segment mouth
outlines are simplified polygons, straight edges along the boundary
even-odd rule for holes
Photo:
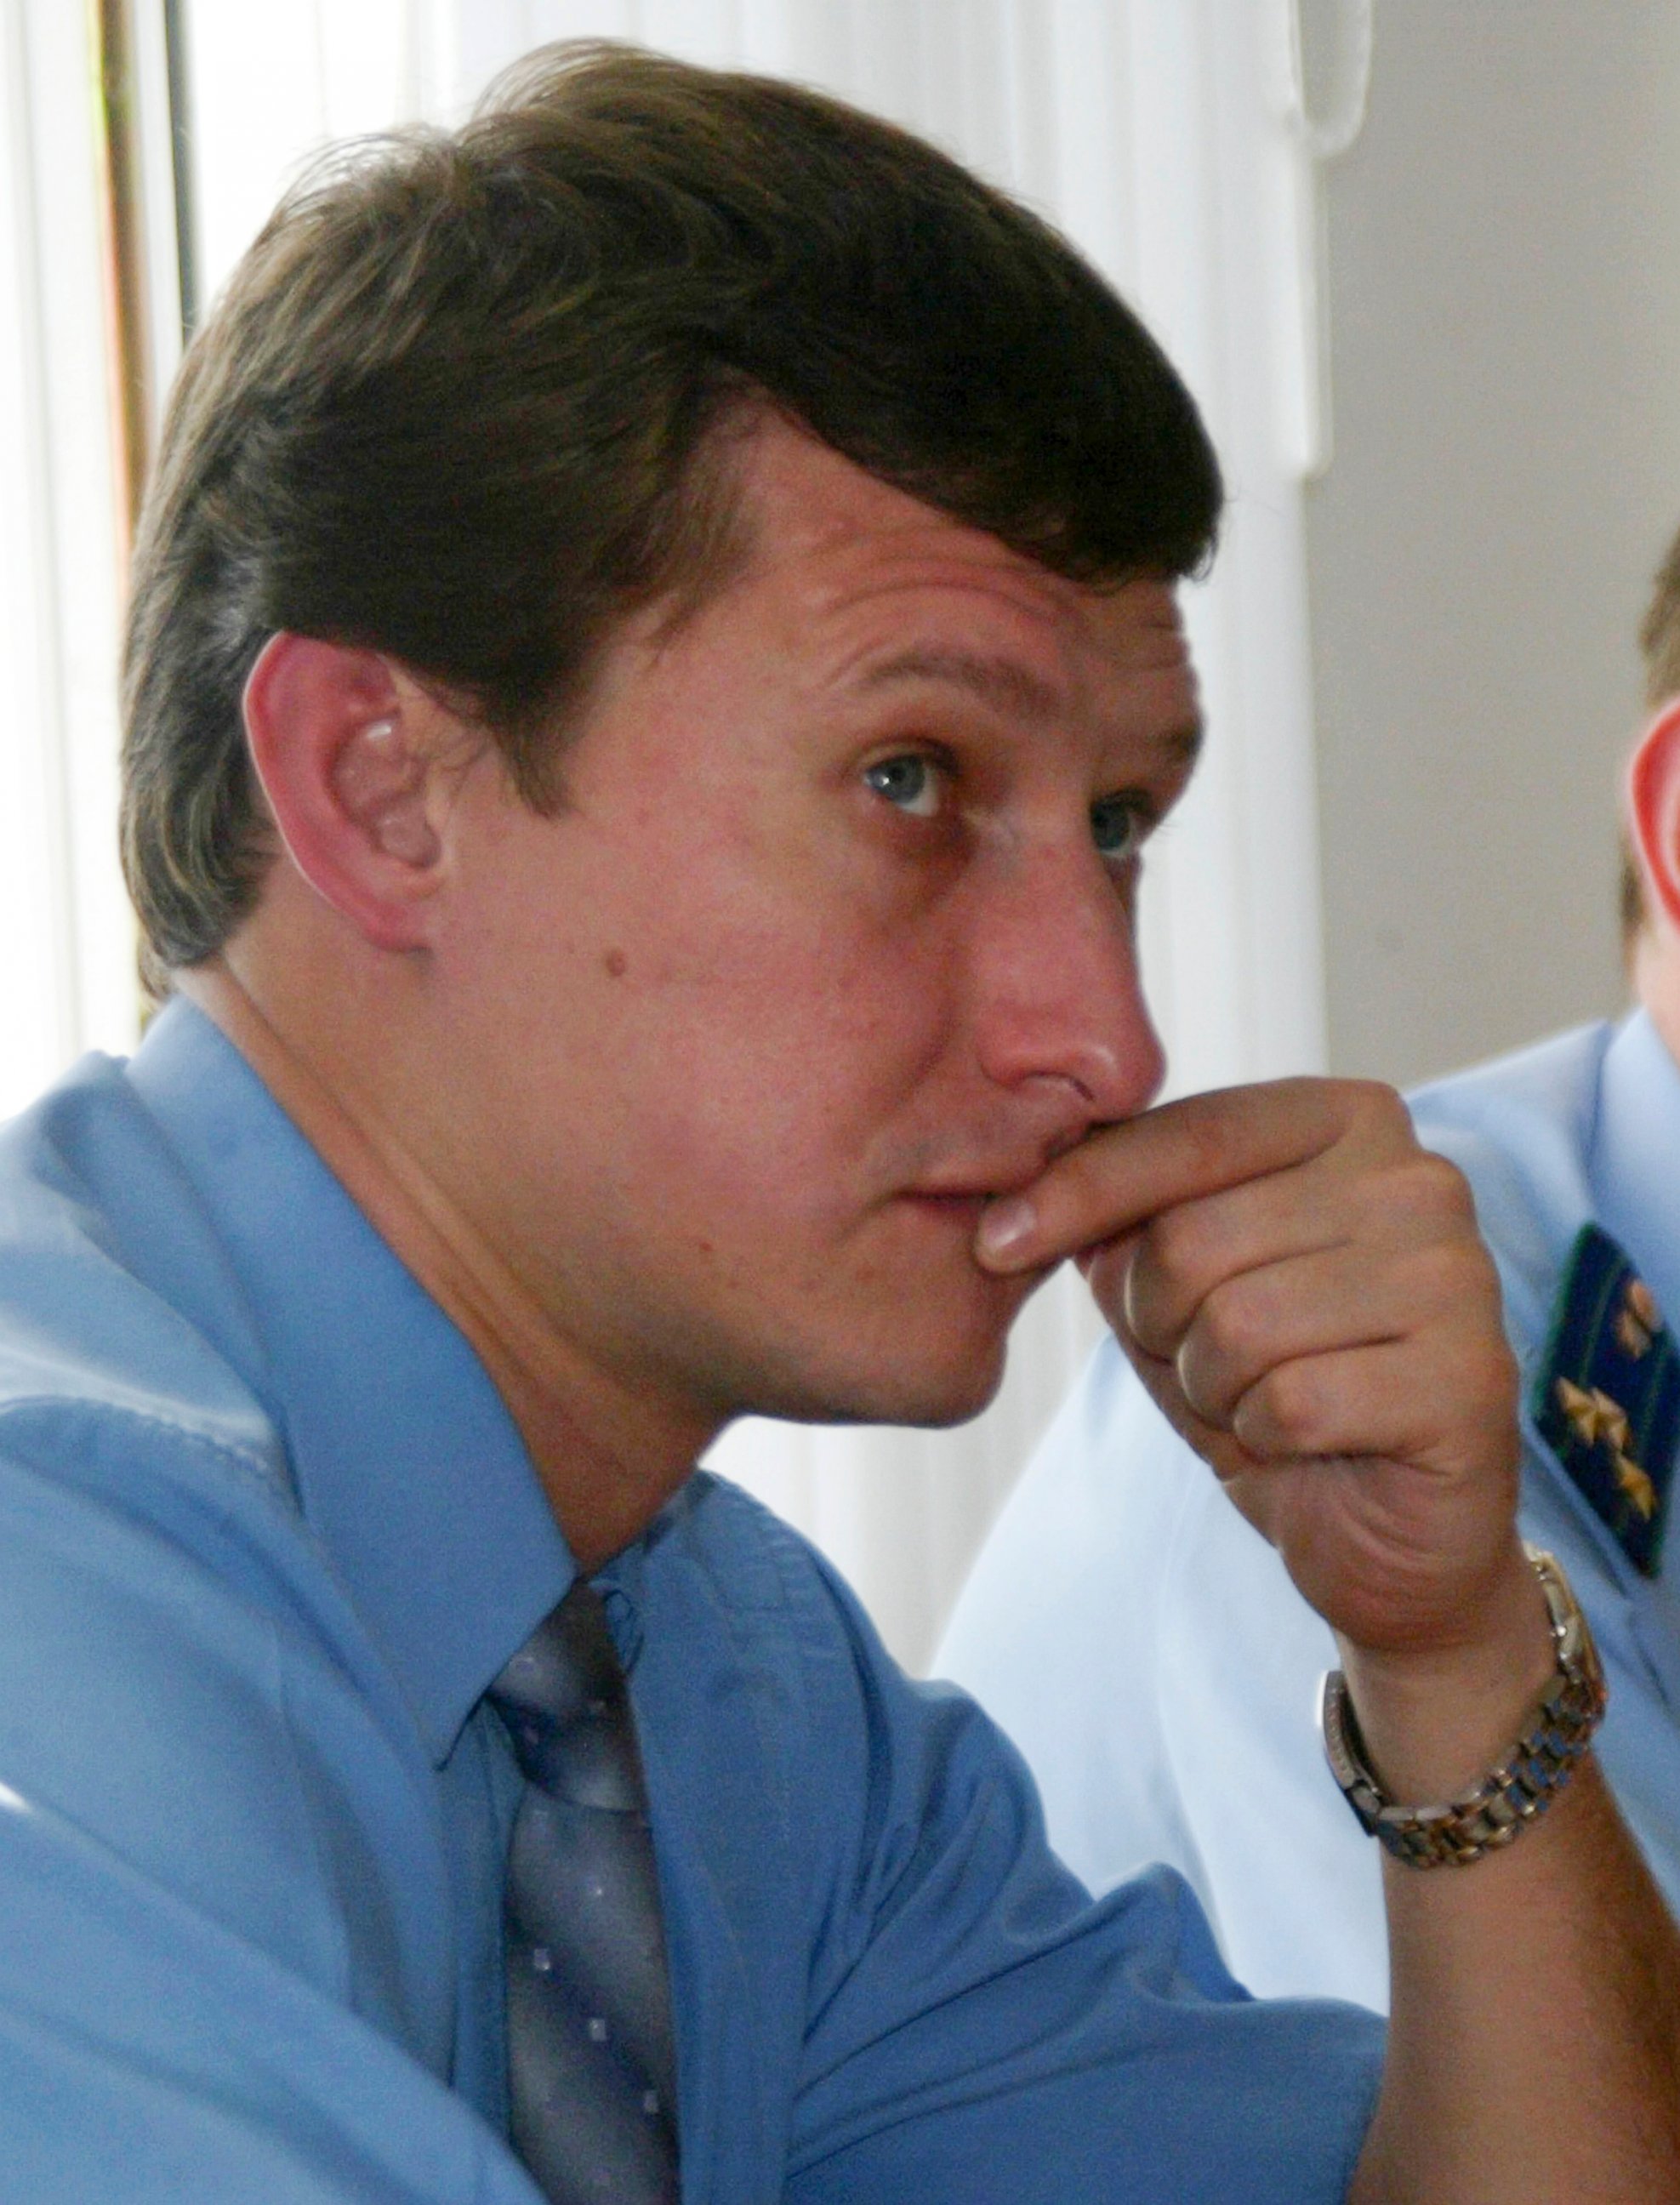
[[[971,1239],[977,1229],[981,1217],[992,1197],[990,1192],[912,1189],[905,1192],[898,1199],[904,1208],[934,1221],[941,1221],[962,1228]]]
[[[1033,1183],[1037,1173],[998,1179],[981,1186],[913,1186],[900,1192],[892,1204],[901,1216],[915,1218],[948,1246],[953,1244],[967,1259],[976,1275],[992,1286],[1008,1283],[979,1263],[976,1252],[977,1234],[982,1217],[998,1201]],[[1013,1275],[1028,1293],[1057,1265],[1050,1263]]]
[[[1002,1162],[992,1168],[969,1168],[960,1173],[933,1171],[901,1190],[903,1199],[961,1212],[977,1218],[989,1204],[1024,1192],[1042,1176],[1049,1159],[1041,1156],[1024,1162]]]

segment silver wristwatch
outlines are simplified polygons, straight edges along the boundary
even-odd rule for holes
[[[1493,1849],[1507,1845],[1549,1806],[1576,1769],[1604,1713],[1607,1693],[1590,1631],[1556,1558],[1525,1542],[1524,1549],[1546,1598],[1558,1667],[1524,1732],[1475,1787],[1445,1804],[1406,1807],[1389,1800],[1370,1768],[1345,1679],[1339,1669],[1330,1672],[1323,1681],[1321,1715],[1326,1753],[1336,1780],[1362,1828],[1404,1863],[1415,1868],[1471,1864]]]

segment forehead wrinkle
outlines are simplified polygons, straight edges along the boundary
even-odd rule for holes
[[[963,689],[988,704],[1008,710],[1037,723],[1049,720],[1062,705],[1058,688],[1012,659],[944,647],[911,646],[869,667],[857,685],[865,694],[894,686],[932,682]]]

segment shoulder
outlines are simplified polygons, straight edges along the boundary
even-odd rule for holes
[[[154,1122],[129,1090],[120,1065],[91,1057],[29,1111],[0,1129],[0,1429],[9,1447],[39,1453],[74,1428],[89,1442],[97,1427],[110,1426],[148,1463],[163,1453],[190,1460],[212,1455],[277,1498],[287,1491],[283,1448],[263,1405],[227,1359],[180,1311],[170,1284],[188,1275],[216,1293],[231,1326],[240,1326],[244,1296],[217,1242],[212,1225]],[[64,1450],[67,1471],[89,1450]]]
[[[1419,1087],[1408,1094],[1408,1105],[1421,1138],[1460,1162],[1481,1200],[1546,1200],[1556,1173],[1578,1162],[1590,1143],[1597,1117],[1605,1059],[1616,1030],[1602,1021],[1557,1035],[1533,1046]]]
[[[127,1659],[163,1712],[194,1700],[207,1715],[221,1685],[235,1699],[234,1671],[266,1679],[262,1696],[273,1701],[280,1643],[340,1675],[370,1667],[343,1596],[297,1505],[282,1425],[248,1375],[264,1362],[240,1286],[197,1193],[117,1064],[92,1057],[0,1134],[0,1600],[21,1626],[0,1637],[0,1676],[16,1681],[57,1642],[58,1691],[100,1692],[99,1677]],[[155,1746],[168,1744],[166,1712],[139,1727]],[[221,1340],[183,1311],[216,1306]],[[240,1365],[226,1350],[242,1337]]]
[[[1590,1126],[1605,1059],[1618,1029],[1612,1023],[1602,1020],[1586,1023],[1412,1088],[1407,1097],[1415,1116],[1444,1123],[1517,1123],[1527,1118],[1538,1126],[1575,1123],[1582,1131]]]
[[[0,1505],[22,1509],[44,1536],[56,1517],[76,1522],[85,1553],[113,1555],[145,1542],[155,1584],[193,1560],[232,1596],[244,1587],[255,1604],[295,1614],[332,1600],[326,1573],[297,1504],[282,1425],[249,1376],[264,1364],[242,1288],[198,1194],[116,1063],[92,1057],[26,1114],[0,1129]],[[209,1305],[217,1311],[219,1340],[193,1315]]]
[[[1520,1351],[1530,1350],[1545,1334],[1558,1276],[1575,1235],[1594,1207],[1587,1162],[1598,1119],[1605,1061],[1616,1030],[1601,1023],[1572,1030],[1521,1051],[1428,1085],[1409,1095],[1408,1102],[1420,1138],[1457,1166],[1470,1184],[1481,1229],[1499,1267],[1510,1325]]]
[[[117,1067],[92,1061],[0,1135],[0,1782],[32,1812],[0,1819],[0,1881],[10,1916],[42,1937],[61,1934],[56,1893],[75,1888],[92,1907],[122,1902],[133,1915],[128,1949],[156,1957],[190,1944],[207,1956],[229,1935],[335,1995],[381,2001],[400,2035],[432,1993],[442,1933],[365,1903],[389,1886],[394,1860],[426,1889],[437,1889],[422,1762],[413,1727],[295,1504],[281,1427],[224,1355],[175,1305],[170,1281],[187,1273],[224,1295],[227,1325],[246,1323],[237,1281],[219,1257],[211,1224]]]

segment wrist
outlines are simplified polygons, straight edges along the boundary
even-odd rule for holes
[[[1451,1640],[1410,1649],[1368,1649],[1339,1639],[1345,1680],[1373,1769],[1390,1797],[1409,1800],[1447,1799],[1475,1783],[1517,1736],[1555,1674],[1558,1657],[1546,1597],[1520,1543],[1513,1538],[1510,1556],[1478,1602],[1471,1631]]]

